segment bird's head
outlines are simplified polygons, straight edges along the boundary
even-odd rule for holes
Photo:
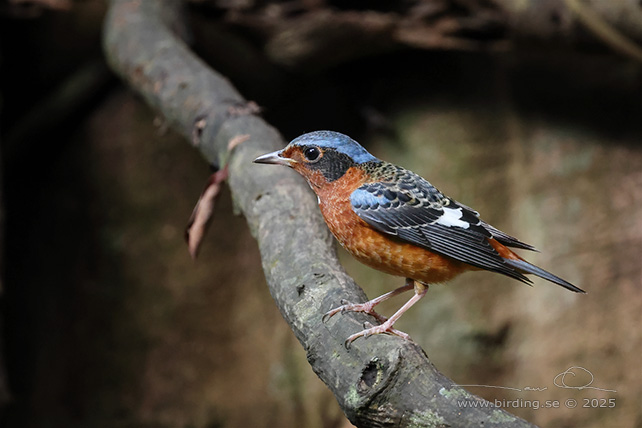
[[[369,162],[375,162],[380,161],[368,152],[354,140],[343,134],[331,131],[316,131],[304,134],[291,141],[284,149],[263,155],[255,159],[255,163],[273,164],[284,165],[292,168],[306,178],[313,188],[319,188],[325,184],[333,182],[342,177],[352,167]]]

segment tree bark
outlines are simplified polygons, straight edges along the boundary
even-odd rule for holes
[[[285,3],[273,1],[250,5],[246,2],[233,0],[222,3],[211,0],[199,1],[225,13],[226,22],[252,32],[265,41],[264,51],[271,61],[284,67],[301,71],[314,72],[361,57],[386,52],[404,47],[429,50],[490,51],[518,50],[526,44],[531,49],[538,45],[547,50],[554,49],[562,51],[612,51],[636,61],[642,61],[642,26],[638,25],[642,18],[642,7],[634,0],[607,1],[601,0],[446,0],[395,2],[368,5],[367,10],[339,3],[330,5],[317,1],[294,0]]]
[[[285,143],[277,131],[255,115],[256,110],[222,77],[198,59],[176,33],[185,34],[180,18],[181,4],[178,0],[112,0],[105,24],[104,42],[109,64],[137,91],[201,152],[213,165],[229,164],[229,183],[234,200],[246,218],[249,226],[259,245],[263,266],[271,293],[285,319],[306,351],[309,362],[316,374],[328,385],[351,422],[361,427],[402,426],[515,427],[532,425],[469,393],[438,372],[418,345],[395,337],[381,335],[365,340],[357,340],[348,351],[343,344],[348,336],[361,328],[364,321],[377,322],[374,318],[360,314],[344,314],[322,324],[322,315],[344,299],[357,302],[367,299],[363,292],[338,264],[331,236],[321,217],[313,194],[295,173],[286,169],[257,166],[251,162],[258,155],[283,147]],[[229,153],[227,147],[232,138],[249,134],[249,139]]]

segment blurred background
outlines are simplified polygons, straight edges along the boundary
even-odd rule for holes
[[[263,117],[290,139],[310,130],[331,129],[349,134],[379,157],[416,171],[450,196],[480,211],[485,221],[536,246],[542,253],[526,254],[530,260],[589,291],[579,296],[537,279],[533,288],[490,273],[468,273],[446,286],[432,286],[427,297],[396,324],[420,344],[440,371],[467,389],[538,425],[561,427],[640,427],[642,423],[642,4],[636,1],[420,0],[409,1],[251,0],[205,0],[185,2],[192,49],[263,109]],[[101,47],[102,22],[109,3],[97,0],[5,0],[0,3],[2,230],[0,341],[0,427],[350,427],[331,394],[308,366],[304,353],[272,301],[263,276],[259,254],[243,218],[235,215],[229,192],[224,193],[198,260],[192,262],[183,239],[185,224],[211,171],[202,157],[107,69]],[[371,298],[401,285],[402,280],[370,270],[341,253],[344,265]],[[381,310],[388,315],[405,301],[401,296]],[[557,375],[575,366],[562,382]],[[556,399],[559,408],[540,408]]]

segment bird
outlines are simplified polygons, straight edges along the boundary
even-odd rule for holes
[[[254,163],[283,165],[291,168],[304,177],[317,196],[321,213],[328,227],[339,243],[356,259],[366,265],[389,274],[406,278],[404,285],[364,303],[352,303],[341,300],[341,304],[324,315],[324,321],[339,313],[350,312],[362,312],[372,315],[379,321],[380,325],[364,324],[365,329],[348,337],[345,342],[347,348],[357,338],[381,334],[391,334],[410,340],[409,335],[394,328],[394,323],[412,306],[424,297],[431,284],[444,283],[467,271],[484,270],[501,274],[530,285],[532,281],[525,274],[531,274],[549,281],[575,293],[586,293],[582,289],[520,257],[510,248],[537,251],[534,247],[494,227],[482,220],[478,212],[441,192],[428,181],[412,171],[377,158],[349,136],[338,132],[323,130],[306,133],[294,139],[283,149],[257,157]],[[383,301],[410,290],[414,291],[413,296],[388,319],[377,313],[374,308]]]

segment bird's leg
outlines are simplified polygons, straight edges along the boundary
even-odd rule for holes
[[[373,316],[382,323],[388,320],[387,318],[375,312],[374,307],[384,301],[404,292],[408,291],[414,287],[414,281],[410,279],[406,279],[405,285],[369,301],[360,304],[350,303],[343,300],[341,302],[343,305],[329,311],[323,316],[322,321],[325,322],[333,316],[340,312],[342,313],[347,312],[363,312]]]
[[[345,343],[346,348],[349,348],[351,342],[360,337],[367,337],[371,335],[385,333],[396,335],[408,340],[410,340],[410,336],[407,334],[392,328],[395,322],[412,306],[422,298],[423,298],[428,290],[428,285],[414,280],[407,280],[406,288],[410,282],[410,286],[414,286],[415,295],[387,320],[381,325],[371,327],[348,337]]]

